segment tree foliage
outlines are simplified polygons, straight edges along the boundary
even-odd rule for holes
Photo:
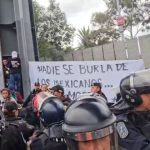
[[[89,27],[85,32],[85,28],[79,31],[80,39],[82,47],[91,47],[97,45],[102,45],[111,41],[120,39],[121,35],[124,34],[125,38],[130,39],[136,37],[139,33],[143,32],[147,31],[146,32],[150,30],[150,0],[118,0],[119,4],[117,7],[117,0],[104,0],[108,8],[106,12],[97,12],[92,14],[91,21],[92,27],[90,31]],[[116,23],[119,16],[123,16],[125,19],[125,23],[123,27],[118,27]]]
[[[95,46],[100,45],[102,45],[112,41],[120,37],[119,36],[118,32],[117,34],[115,28],[113,21],[110,16],[104,13],[98,12],[95,13],[94,12],[91,18],[92,29],[91,30],[88,26],[87,30],[85,27],[80,30],[78,36],[80,40],[80,44],[82,48],[86,48]]]
[[[92,15],[91,21],[93,28],[92,32],[94,40],[94,42],[98,45],[100,45],[110,42],[119,38],[119,34],[116,31],[113,20],[112,21],[111,16],[109,16],[106,12],[102,13],[101,12],[97,12]]]
[[[62,60],[66,49],[70,48],[74,32],[74,28],[67,24],[66,16],[65,15],[61,10],[58,3],[55,2],[55,0],[50,0],[50,4],[48,8],[44,8],[39,5],[38,3],[34,1],[34,10],[36,27],[36,31],[39,48],[40,54],[41,57],[47,59],[47,58],[53,60]]]
[[[106,3],[108,7],[107,15],[108,14],[112,16],[110,17],[114,20],[120,15],[124,16],[126,20],[126,22],[123,28],[123,31],[125,34],[126,32],[129,37],[129,38],[133,38],[137,36],[139,32],[142,32],[150,30],[150,0],[120,0],[119,7],[117,7],[116,0],[105,0]]]
[[[92,33],[89,27],[86,29],[84,26],[82,29],[78,31],[78,35],[80,42],[80,48],[86,48],[95,46],[95,44],[93,40]]]

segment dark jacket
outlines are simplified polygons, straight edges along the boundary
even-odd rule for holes
[[[31,150],[67,150],[67,147],[64,141],[64,138],[62,138],[62,134],[61,132],[63,131],[57,130],[59,131],[55,130],[55,132],[49,128],[45,128],[43,132],[39,132],[36,137],[33,138],[30,147]]]
[[[21,73],[21,69],[20,58],[12,58],[10,61],[11,65],[10,66],[10,73],[12,74]]]
[[[33,143],[32,143],[30,148],[32,149],[30,150],[67,150],[67,148],[66,144],[59,141],[59,142],[47,140],[47,141],[44,146],[41,141],[42,137],[43,139],[44,137],[43,133],[40,137],[41,139],[37,138],[35,139],[34,139]]]
[[[29,95],[25,101],[23,105],[23,107],[26,107],[30,105],[31,107],[32,105],[32,101],[33,99],[36,95],[37,94],[42,90],[35,90],[35,89],[31,91]]]
[[[34,129],[33,127],[28,125],[26,122],[19,118],[7,118],[6,121],[6,126],[4,130],[2,131],[1,136],[1,141],[0,150],[26,150],[26,142],[28,139],[33,133]]]
[[[135,112],[133,108],[126,104],[124,100],[122,100],[118,103],[116,104],[112,110],[116,115],[117,117],[117,121],[116,128],[119,136],[119,146],[124,150],[150,150],[150,113],[148,112],[143,113],[141,112]]]

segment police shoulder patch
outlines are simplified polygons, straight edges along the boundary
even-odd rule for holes
[[[116,128],[118,133],[121,139],[122,138],[123,139],[127,137],[129,133],[127,128],[124,122],[119,122],[116,124]]]

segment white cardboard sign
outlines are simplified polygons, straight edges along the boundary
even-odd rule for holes
[[[119,86],[120,80],[124,77],[136,71],[145,69],[144,68],[144,64],[143,60],[122,60],[120,61],[74,61],[50,62],[29,62],[29,68],[31,84],[32,89],[35,82],[39,81],[41,85],[42,84],[47,84],[51,87],[55,85],[59,84],[63,86],[65,90],[65,94],[70,96],[73,100],[77,98],[79,94],[87,92],[90,92],[90,87],[93,82],[98,82],[102,83],[102,89],[104,93],[105,93],[109,100],[114,96],[114,93],[110,91],[115,87]]]

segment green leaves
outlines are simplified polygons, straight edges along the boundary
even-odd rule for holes
[[[71,44],[74,32],[74,28],[68,24],[67,23],[66,17],[64,13],[61,10],[58,3],[55,2],[55,0],[50,0],[50,4],[48,8],[44,8],[39,5],[38,3],[34,1],[34,11],[35,17],[36,29],[37,39],[39,47],[40,57],[44,58],[44,60],[49,59],[54,60],[58,60],[63,59],[64,52]]]
[[[83,48],[94,47],[92,46],[102,45],[110,42],[114,40],[119,38],[119,34],[117,33],[116,32],[115,27],[113,21],[110,16],[106,13],[96,12],[95,14],[94,12],[91,18],[92,29],[91,31],[89,27],[86,29],[85,27],[78,31],[78,36],[80,40],[80,47]]]
[[[104,0],[106,3],[108,7],[107,15],[108,14],[110,15],[112,19],[114,19],[120,14],[126,18],[126,25],[125,23],[123,32],[125,33],[129,33],[127,35],[130,39],[135,37],[141,32],[149,31],[150,23],[150,10],[149,3],[150,5],[150,0],[119,0],[120,4],[119,7],[120,9],[118,10],[116,6],[116,0]],[[120,33],[121,35],[121,32]]]

